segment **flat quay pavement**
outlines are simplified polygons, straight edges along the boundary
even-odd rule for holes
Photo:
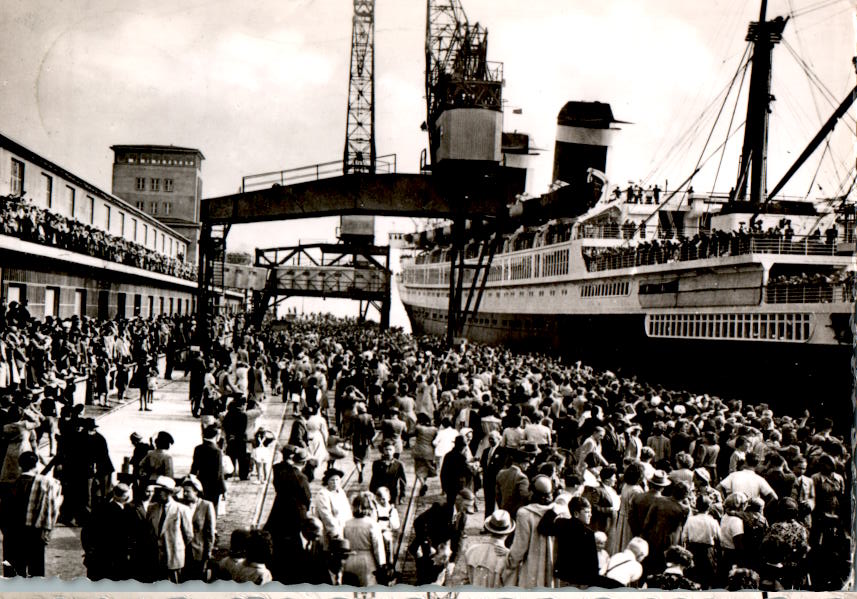
[[[88,405],[84,414],[96,418],[99,432],[106,438],[114,466],[120,472],[124,458],[130,458],[133,449],[129,437],[134,431],[149,439],[162,430],[169,432],[176,441],[170,451],[173,458],[175,477],[179,479],[189,473],[194,447],[201,442],[200,420],[190,415],[189,382],[182,371],[174,371],[172,380],[160,379],[151,411],[138,411],[137,390],[129,390],[122,404],[118,404],[115,395],[110,398],[111,406],[107,409]],[[230,535],[234,529],[264,526],[275,497],[273,485],[262,484],[254,479],[239,481],[236,476],[227,481],[226,513],[218,517],[215,557],[227,555]],[[407,509],[415,481],[413,460],[407,448],[402,459],[405,466],[408,486],[404,501],[398,507],[404,533],[398,554],[397,569],[401,574],[399,582],[403,584],[415,584],[415,569],[413,560],[405,549],[412,538],[412,524],[414,516],[426,510],[433,502],[442,500],[438,477],[431,478],[426,496],[419,497],[419,484],[413,494],[413,505],[409,514]],[[80,527],[60,525],[54,530],[46,552],[46,576],[68,580],[86,576],[80,537]],[[279,435],[278,448],[287,442],[293,419],[289,416],[284,419],[285,405],[278,396],[268,396],[262,405],[263,413],[256,424]],[[447,585],[465,584],[463,555],[466,548],[479,537],[483,522],[483,501],[480,492],[477,496],[476,513],[470,516],[462,548],[454,575]],[[363,483],[359,483],[350,453],[336,462],[336,466],[345,473],[345,487],[348,494],[368,489],[371,475],[371,461],[379,457],[379,452],[373,448],[366,470]],[[310,483],[314,495],[321,487],[320,479]],[[38,450],[48,460],[48,447],[44,442]],[[279,462],[279,448],[274,453],[274,460]]]

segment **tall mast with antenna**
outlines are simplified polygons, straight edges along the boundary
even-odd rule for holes
[[[757,205],[764,200],[766,184],[766,161],[770,104],[774,98],[771,94],[771,72],[773,47],[782,40],[782,35],[787,19],[779,17],[771,21],[766,20],[767,0],[762,0],[759,21],[750,23],[746,40],[754,44],[747,109],[747,113],[739,172],[734,200],[746,201],[749,187],[749,201]]]

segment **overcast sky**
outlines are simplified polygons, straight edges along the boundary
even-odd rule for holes
[[[349,0],[215,0],[178,3],[164,0],[4,0],[0,5],[0,131],[109,192],[113,144],[171,144],[199,148],[203,153],[204,198],[236,192],[243,175],[341,159],[344,143],[352,10]],[[611,181],[679,182],[692,170],[712,121],[699,117],[734,75],[744,51],[747,22],[758,17],[758,0],[462,0],[467,16],[489,28],[489,60],[504,62],[505,129],[529,132],[543,153],[536,162],[528,189],[541,194],[550,182],[557,112],[568,99],[609,101],[617,118],[634,123],[622,126],[607,161]],[[854,83],[854,0],[770,0],[768,16],[796,14],[787,27],[785,40],[810,65],[835,99],[814,92],[785,44],[775,50],[769,184],[771,188]],[[421,0],[376,0],[376,145],[379,154],[397,153],[399,171],[416,172],[427,137],[419,128],[425,117],[424,90],[425,1]],[[332,237],[335,221],[235,227],[229,238],[230,249],[252,250],[262,238],[266,247]],[[815,181],[831,194],[853,163],[853,131],[839,125],[830,148],[836,167],[823,167]],[[728,147],[716,188],[726,192],[735,180],[739,148]],[[786,193],[804,196],[820,152]],[[411,230],[414,223],[382,221],[378,227],[380,243],[390,229]],[[711,187],[714,169],[693,182],[697,191]],[[682,135],[696,126],[695,144],[680,145]],[[726,123],[734,105],[729,101],[722,118]],[[396,309],[393,321],[403,324],[403,311]],[[711,118],[721,105],[717,101],[707,113]],[[744,121],[740,105],[733,124]]]

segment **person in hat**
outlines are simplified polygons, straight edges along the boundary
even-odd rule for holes
[[[325,553],[326,572],[322,573],[322,579],[316,584],[321,584],[359,586],[359,578],[352,572],[343,571],[346,562],[353,554],[350,543],[347,539],[341,538],[335,538],[330,540],[328,547]]]
[[[201,481],[193,474],[189,474],[182,482],[182,502],[187,506],[190,513],[193,530],[193,537],[190,543],[190,550],[186,556],[182,577],[183,581],[192,580],[202,580],[207,562],[211,558],[216,532],[216,513],[213,503],[201,498],[203,487]]]
[[[362,484],[364,477],[364,471],[369,449],[375,436],[375,427],[373,418],[368,412],[367,407],[365,403],[360,402],[355,405],[355,415],[351,418],[349,427],[352,445],[352,454],[354,463],[358,473],[358,482]]]
[[[456,439],[453,448],[444,458],[440,473],[440,480],[443,493],[447,495],[448,501],[452,501],[461,489],[466,488],[475,492],[474,466],[468,461],[469,451],[467,444],[467,436],[459,435]]]
[[[81,531],[81,543],[85,554],[84,561],[87,571],[87,577],[91,580],[100,580],[106,578],[113,580],[126,580],[132,577],[132,548],[134,544],[134,533],[131,500],[131,489],[127,484],[119,483],[111,491],[109,501],[98,507]]]
[[[307,448],[309,442],[307,426],[307,419],[313,414],[308,406],[303,406],[291,426],[288,444],[293,446]]]
[[[172,456],[167,452],[174,443],[174,439],[171,434],[165,431],[160,431],[156,436],[154,440],[155,449],[149,452],[140,462],[139,471],[142,479],[153,479],[159,476],[163,476],[172,478],[174,473]]]
[[[538,475],[532,479],[531,489],[532,493],[529,502],[518,510],[516,518],[516,529],[507,560],[507,571],[505,584],[517,586],[524,588],[548,587],[553,585],[554,553],[552,542],[544,529],[539,530],[539,524],[543,517],[553,506],[554,491],[551,479],[544,475]]]
[[[690,510],[687,500],[691,488],[689,483],[681,482],[669,485],[661,496],[655,497],[646,514],[640,536],[648,541],[650,548],[650,553],[643,566],[648,575],[659,572],[663,567],[663,552],[672,545],[679,544],[682,526],[686,523]]]
[[[330,468],[325,473],[322,479],[322,487],[315,496],[314,503],[317,515],[324,525],[325,538],[326,542],[335,537],[341,539],[345,523],[352,518],[351,504],[341,484],[344,473],[336,468]]]
[[[85,441],[87,449],[86,453],[90,466],[88,470],[90,481],[89,485],[90,491],[88,497],[88,507],[90,511],[99,503],[109,497],[109,493],[112,487],[113,476],[115,468],[109,454],[109,449],[105,437],[98,432],[98,424],[94,418],[84,418],[82,422],[82,430],[85,435]]]
[[[488,539],[484,542],[471,545],[465,552],[465,562],[467,569],[467,584],[485,588],[499,588],[504,586],[502,577],[509,550],[505,545],[505,540],[515,529],[516,524],[512,520],[510,514],[504,510],[496,510],[484,521],[483,530],[488,535]]]
[[[212,503],[216,511],[221,498],[225,495],[227,490],[223,466],[223,453],[217,443],[220,432],[218,425],[209,425],[202,430],[202,443],[194,448],[190,473],[197,477],[202,485],[202,498]]]
[[[632,536],[641,536],[644,522],[650,508],[661,495],[664,489],[671,484],[666,473],[662,470],[655,470],[651,478],[648,482],[648,488],[646,492],[634,496],[631,500],[628,507],[628,523]]]
[[[161,475],[154,479],[154,495],[147,511],[147,520],[157,540],[158,552],[158,568],[157,579],[170,581],[176,583],[180,582],[180,574],[185,565],[188,549],[194,536],[190,510],[175,500],[174,495],[176,487],[175,481],[170,477]]]
[[[468,515],[475,510],[475,496],[469,489],[463,489],[452,503],[447,502],[441,503],[436,502],[427,510],[416,517],[413,524],[414,537],[407,549],[414,556],[416,567],[416,581],[417,585],[430,584],[442,584],[453,573],[457,556],[460,550]]]
[[[285,555],[286,548],[281,541],[284,539],[297,537],[301,529],[301,523],[309,511],[312,498],[307,478],[301,470],[307,461],[306,449],[287,446],[283,447],[283,460],[272,467],[273,485],[276,493],[274,502],[264,528],[271,533],[274,540],[274,548],[275,562],[280,563],[289,558]]]
[[[374,494],[381,487],[385,487],[389,490],[391,502],[395,505],[403,499],[405,490],[407,486],[407,482],[404,464],[394,457],[396,447],[393,441],[388,440],[382,443],[381,458],[373,462],[372,469],[372,475],[368,489]]]
[[[141,477],[139,471],[139,465],[147,454],[154,449],[153,445],[145,441],[142,436],[137,432],[133,432],[129,438],[133,447],[132,455],[129,461],[130,468],[135,480],[139,480]]]
[[[496,492],[497,506],[509,512],[512,517],[516,518],[518,510],[530,500],[530,488],[529,480],[524,471],[528,469],[537,454],[537,448],[525,446],[512,452],[512,464],[508,467],[499,471],[496,478]]]
[[[39,461],[35,453],[31,451],[24,451],[17,456],[20,473],[4,492],[2,514],[0,519],[3,535],[3,559],[8,565],[4,566],[4,576],[9,577],[20,576],[24,577],[45,576],[45,551],[52,531],[56,524],[62,499],[61,485],[53,478],[37,472]]]

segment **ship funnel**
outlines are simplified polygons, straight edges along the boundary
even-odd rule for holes
[[[610,105],[598,102],[569,101],[560,111],[557,120],[557,129],[554,158],[553,180],[568,183],[558,192],[563,196],[564,212],[570,215],[582,214],[598,201],[601,193],[599,182],[590,177],[591,170],[607,173],[607,158],[613,135],[618,129],[610,126],[616,123],[623,123],[614,119]]]

